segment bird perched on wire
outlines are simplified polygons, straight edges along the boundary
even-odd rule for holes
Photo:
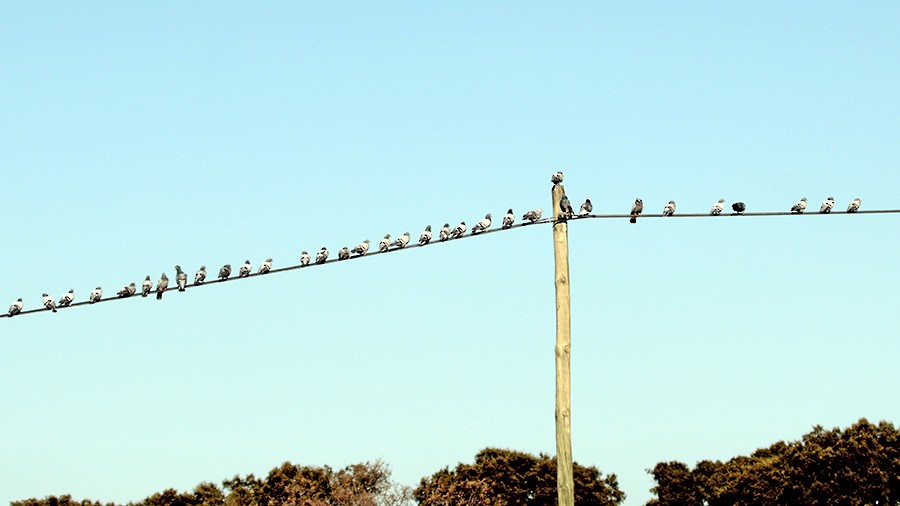
[[[273,261],[272,258],[267,258],[260,266],[258,272],[259,274],[263,274],[267,273],[271,271]]]
[[[790,212],[796,214],[802,214],[807,207],[807,198],[803,197],[791,208]]]
[[[507,229],[511,228],[515,220],[515,215],[511,207],[507,212],[503,218],[502,222],[501,229]]]
[[[853,213],[857,212],[860,208],[861,204],[861,199],[859,198],[855,198],[849,205],[847,209],[848,214],[849,213]]]
[[[419,246],[423,246],[431,242],[432,235],[431,225],[427,225],[424,231],[420,235],[418,242]]]
[[[9,308],[8,315],[11,317],[21,313],[23,306],[23,302],[22,298],[18,298]]]
[[[355,247],[350,251],[361,256],[366,254],[370,246],[370,241],[367,239],[360,243]]]
[[[835,204],[834,197],[829,197],[821,204],[819,213],[824,214],[829,214],[833,208]]]
[[[89,297],[89,304],[94,304],[92,303],[99,302],[102,298],[102,288],[98,285],[91,293]]]
[[[492,220],[491,213],[487,213],[484,218],[478,221],[472,228],[471,234],[474,235],[484,231],[491,226]]]
[[[539,208],[534,210],[526,212],[521,219],[524,221],[530,221],[532,224],[540,220],[542,213],[542,209]]]
[[[736,202],[732,204],[732,208],[735,213],[739,215],[742,215],[746,209],[746,205],[742,202]]]
[[[126,298],[131,296],[136,293],[136,283],[131,283],[126,286],[121,290],[117,292],[118,298]]]
[[[187,279],[187,275],[181,269],[180,265],[175,265],[176,275],[176,284],[179,292],[184,292],[185,290]]]
[[[149,275],[147,275],[145,279],[142,283],[142,297],[147,297],[151,291],[152,289],[152,282]],[[229,268],[229,273],[230,271],[230,266]]]
[[[725,206],[725,199],[719,199],[713,206],[710,212],[710,215],[714,215],[716,216],[720,215],[723,210]]]
[[[304,267],[309,265],[310,263],[311,258],[310,254],[306,251],[302,251],[301,253],[300,260],[300,265]]]
[[[451,231],[449,223],[445,223],[439,232],[439,238],[440,242],[442,242],[446,241],[450,238],[451,234]]]
[[[673,216],[675,212],[676,208],[676,203],[672,200],[670,200],[666,206],[664,208],[663,212],[663,216]]]
[[[467,224],[463,221],[452,230],[450,237],[451,239],[455,239],[463,236],[467,230]]]
[[[348,248],[349,247],[344,247],[339,250],[338,256],[338,260],[345,260],[350,258],[350,252]]]
[[[206,266],[202,265],[195,275],[195,279],[194,284],[199,285],[203,284],[207,275]]]
[[[380,239],[379,246],[379,251],[382,252],[388,251],[390,249],[391,241],[390,234],[385,234],[385,235],[381,241]]]
[[[42,301],[45,308],[50,310],[55,313],[57,312],[56,306],[53,298],[46,293],[42,293]]]
[[[580,216],[586,216],[592,213],[593,207],[591,202],[589,198],[581,205],[577,215]]]
[[[62,296],[61,297],[58,303],[58,307],[69,307],[74,300],[74,290],[70,289],[67,293]]]
[[[409,242],[411,237],[409,232],[405,232],[405,233],[397,238],[392,244],[392,245],[402,249],[406,247]]]
[[[218,274],[218,278],[223,281],[228,279],[232,273],[232,268],[230,264],[224,264],[220,269]]]
[[[252,270],[252,265],[249,260],[245,260],[245,262],[239,269],[239,277],[248,277],[250,274]]]
[[[573,209],[569,200],[567,196],[563,195],[560,203],[560,207],[563,214],[566,218],[572,218],[574,215]]]
[[[643,204],[642,199],[636,198],[631,209],[630,215],[631,215],[629,222],[633,224],[636,223],[637,216],[641,215],[643,211]]]
[[[551,176],[551,182],[553,185],[557,185],[561,183],[562,183],[564,177],[563,172],[559,171],[557,172]]]
[[[157,283],[156,292],[156,296],[157,300],[161,300],[165,291],[167,290],[169,282],[168,278],[165,272],[163,272],[160,278]]]
[[[323,264],[327,260],[329,253],[328,249],[327,248],[323,246],[320,250],[316,255],[315,262],[317,264]]]

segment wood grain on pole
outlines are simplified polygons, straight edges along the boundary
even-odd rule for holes
[[[555,262],[556,312],[557,329],[555,351],[556,361],[556,436],[557,456],[558,506],[574,506],[574,488],[571,434],[571,388],[570,365],[571,339],[570,326],[570,302],[567,224],[565,217],[560,208],[560,203],[566,192],[561,184],[553,186],[552,195],[554,224],[553,235]]]

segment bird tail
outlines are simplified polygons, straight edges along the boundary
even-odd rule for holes
[[[636,218],[638,218],[634,215],[632,215],[629,221],[631,222],[629,223],[635,224],[636,222]]]
[[[157,300],[161,300],[164,292],[162,291],[157,291],[157,295],[156,296]]]

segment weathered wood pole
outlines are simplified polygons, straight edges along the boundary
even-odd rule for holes
[[[573,463],[571,437],[571,395],[570,354],[571,350],[569,273],[567,228],[566,215],[562,212],[560,204],[565,194],[564,188],[560,183],[552,187],[553,217],[553,237],[555,262],[556,314],[556,343],[555,347],[556,365],[556,433],[558,501],[559,506],[574,506],[574,492]]]

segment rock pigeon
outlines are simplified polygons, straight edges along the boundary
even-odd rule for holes
[[[405,233],[396,239],[392,244],[392,245],[402,249],[406,247],[409,242],[411,237],[409,232],[405,232]]]
[[[53,297],[49,296],[46,292],[42,294],[43,299],[42,300],[44,307],[50,310],[55,313],[57,311],[55,303]]]
[[[581,205],[577,215],[580,216],[584,216],[588,215],[592,213],[593,207],[591,202],[589,198]]]
[[[509,209],[505,216],[503,218],[502,222],[501,229],[507,229],[511,228],[515,220],[515,215],[512,209]]]
[[[732,204],[732,208],[735,213],[739,215],[742,215],[746,209],[746,205],[742,202],[736,202]]]
[[[636,198],[634,202],[630,213],[631,217],[629,221],[633,224],[636,223],[637,216],[641,215],[643,211],[643,203],[640,198]]]
[[[62,296],[61,297],[58,304],[58,307],[69,307],[74,300],[74,290],[70,289],[67,293]]]
[[[391,243],[390,234],[386,234],[382,240],[380,240],[379,245],[379,251],[382,252],[388,251],[390,247]]]
[[[663,211],[663,216],[670,216],[674,215],[676,207],[675,201],[671,200],[670,200],[668,204],[665,207]]]
[[[345,260],[350,258],[350,252],[348,248],[344,247],[339,250],[338,256],[338,260]]]
[[[165,291],[168,287],[169,280],[168,279],[166,273],[162,272],[160,280],[159,278],[156,289],[157,294],[156,295],[157,300],[161,300]]]
[[[232,269],[230,264],[225,264],[225,265],[221,267],[219,272],[218,277],[221,280],[227,280],[230,276],[232,272]]]
[[[822,214],[829,214],[833,208],[835,204],[834,197],[828,197],[822,204],[819,212]]]
[[[425,229],[421,234],[418,242],[419,246],[423,246],[431,241],[432,235],[431,225],[427,225]]]
[[[710,215],[714,215],[716,216],[720,215],[723,210],[725,206],[725,200],[723,199],[719,199],[717,203],[714,204],[710,212]]]
[[[311,258],[309,253],[306,251],[302,251],[301,254],[300,258],[300,262],[301,266],[308,266],[310,263]]]
[[[8,314],[11,317],[21,313],[23,307],[23,303],[22,298],[18,298],[17,301],[12,304],[9,309]]]
[[[195,275],[195,279],[194,284],[199,285],[204,284],[207,273],[205,265],[200,267],[200,268]]]
[[[240,267],[239,272],[239,277],[248,277],[250,274],[252,270],[252,265],[249,260],[245,260],[245,263]]]
[[[152,289],[152,282],[149,275],[147,275],[145,279],[142,283],[142,297],[147,297],[151,291]],[[229,271],[230,273],[230,269],[229,267]]]
[[[273,262],[272,258],[267,258],[260,266],[258,272],[260,274],[264,274],[270,272],[272,267],[272,262]]]
[[[176,273],[176,284],[179,292],[184,292],[186,285],[187,281],[187,277],[186,273],[184,273],[179,265],[175,265]]]
[[[450,235],[450,239],[455,239],[463,236],[467,230],[467,227],[464,221],[457,225],[453,230]]]
[[[563,195],[560,204],[561,211],[565,217],[570,218],[574,216],[573,209],[569,200],[567,196]]]
[[[351,250],[351,252],[362,256],[366,254],[370,246],[370,240],[366,239]]]
[[[329,254],[329,252],[326,247],[323,246],[320,251],[316,254],[315,263],[318,264],[322,264],[326,261]]]
[[[450,237],[451,233],[451,229],[450,228],[449,223],[445,223],[444,225],[439,232],[439,240],[442,242],[447,241]]]
[[[802,214],[805,210],[807,206],[807,201],[806,197],[803,197],[791,208],[790,212],[797,214]]]
[[[93,290],[92,291],[89,297],[89,303],[92,304],[101,300],[102,298],[102,288],[98,286]]]
[[[476,235],[476,234],[484,231],[491,226],[492,220],[491,213],[487,213],[484,218],[478,221],[473,227],[471,233],[472,235]]]
[[[849,213],[853,213],[857,212],[860,208],[861,204],[861,200],[860,198],[856,198],[850,203],[847,209],[848,214]]]
[[[555,185],[562,183],[564,177],[563,172],[559,171],[557,172],[551,176],[551,183]]]
[[[130,283],[117,293],[118,298],[126,298],[134,295],[136,291],[136,287],[135,283]]]
[[[541,217],[542,213],[542,209],[539,208],[534,210],[526,212],[522,218],[523,221],[527,220],[533,223],[537,222]]]

